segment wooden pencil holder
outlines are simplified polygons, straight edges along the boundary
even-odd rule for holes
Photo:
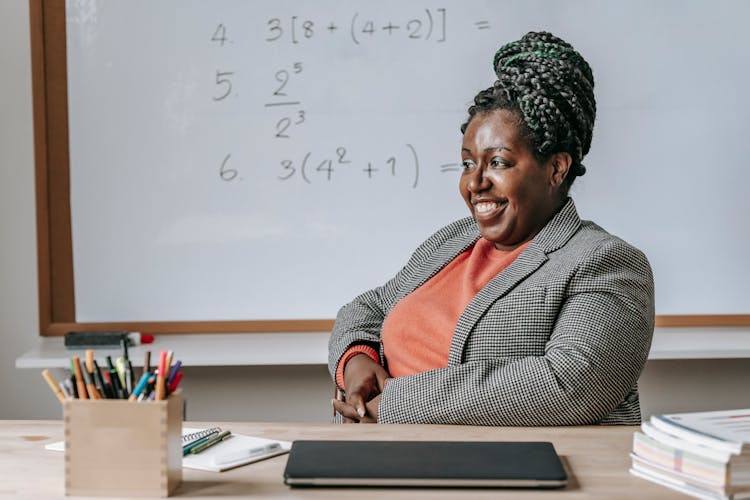
[[[182,480],[182,454],[181,437],[183,414],[182,394],[179,390],[162,401],[132,402],[125,400],[68,400],[64,404],[65,450],[65,495],[135,497],[153,496],[164,497],[172,494]]]

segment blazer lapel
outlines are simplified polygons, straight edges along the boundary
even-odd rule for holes
[[[566,203],[542,230],[535,237],[527,248],[517,257],[515,261],[489,282],[472,300],[462,314],[455,329],[449,354],[448,365],[452,366],[462,362],[465,343],[475,325],[493,303],[504,296],[527,277],[535,272],[547,259],[547,254],[560,248],[573,236],[580,226],[580,221],[572,199],[568,199]]]
[[[423,261],[418,271],[413,274],[405,287],[402,287],[394,304],[423,284],[435,275],[450,262],[473,245],[479,239],[480,234],[476,226],[472,226],[467,230],[450,239],[444,244],[439,247],[433,255]]]

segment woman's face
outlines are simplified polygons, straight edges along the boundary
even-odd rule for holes
[[[500,109],[476,114],[468,125],[464,134],[462,149],[463,169],[459,185],[460,192],[477,224],[483,237],[493,242],[498,249],[511,249],[533,238],[551,218],[562,203],[559,188],[569,166],[565,153],[552,156],[546,163],[540,164],[534,156],[530,147],[519,134],[518,117],[514,112]]]

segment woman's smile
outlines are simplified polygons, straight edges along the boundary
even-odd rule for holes
[[[474,217],[478,222],[491,219],[501,215],[508,204],[506,199],[505,201],[477,201],[473,202],[474,208]]]

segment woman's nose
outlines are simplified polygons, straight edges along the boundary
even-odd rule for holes
[[[469,179],[468,185],[468,189],[472,192],[479,192],[488,188],[489,183],[485,174],[485,170],[480,166],[473,171]]]

